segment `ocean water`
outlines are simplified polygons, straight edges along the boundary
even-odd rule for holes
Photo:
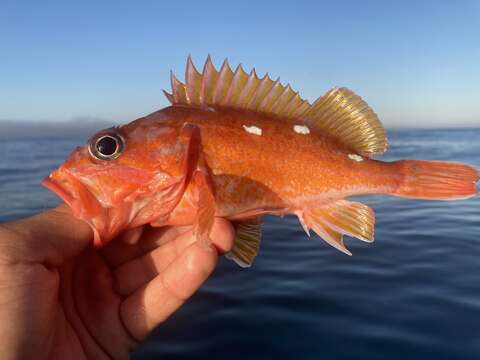
[[[349,257],[335,250],[316,237],[307,238],[295,218],[266,218],[260,255],[252,269],[241,269],[226,259],[221,260],[215,273],[192,299],[152,334],[133,355],[134,359],[347,359],[480,359],[480,197],[456,202],[407,200],[380,196],[360,198],[374,208],[377,216],[375,244],[349,239],[345,242],[354,255]],[[60,163],[74,146],[82,143],[82,139],[31,139],[27,140],[1,140],[0,145],[0,221],[14,220],[54,206],[58,203],[57,198],[39,185],[40,180]],[[449,130],[398,130],[389,132],[390,150],[380,159],[393,160],[402,158],[447,160],[468,162],[480,168],[480,129]]]

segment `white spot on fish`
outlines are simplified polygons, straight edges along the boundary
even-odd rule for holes
[[[156,157],[169,156],[175,154],[179,155],[183,155],[185,152],[185,145],[181,143],[177,143],[173,146],[168,146],[162,147],[154,151],[153,154]]]
[[[174,130],[173,128],[167,126],[155,127],[148,128],[144,126],[137,126],[129,135],[130,138],[135,139],[139,141],[146,141],[144,140],[150,141],[155,140],[165,135]]]
[[[216,111],[215,108],[211,107],[207,107],[206,110],[210,112],[215,112]]]
[[[174,131],[174,129],[170,127],[166,126],[155,128],[156,127],[150,128],[146,131],[146,136],[148,141],[156,140],[162,136]]]
[[[293,128],[296,133],[306,135],[310,133],[310,129],[307,126],[303,125],[294,125],[294,127]]]
[[[243,125],[243,128],[249,133],[260,136],[262,135],[262,129],[256,126],[249,126]]]
[[[363,157],[359,156],[361,155],[353,154],[348,154],[348,157],[352,160],[359,162],[363,161]]]

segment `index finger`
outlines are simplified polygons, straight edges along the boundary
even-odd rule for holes
[[[6,255],[17,261],[45,262],[57,267],[66,258],[79,254],[82,250],[92,242],[93,238],[92,230],[88,224],[74,217],[67,205],[62,205],[58,207],[33,216],[25,219],[3,224],[1,226],[2,231],[0,236],[9,240],[1,242],[2,254]]]

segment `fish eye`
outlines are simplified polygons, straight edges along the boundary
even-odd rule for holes
[[[106,134],[101,136],[94,139],[91,142],[89,146],[89,151],[92,156],[97,159],[102,160],[111,160],[115,159],[122,153],[124,146],[124,140],[120,135],[116,134]]]

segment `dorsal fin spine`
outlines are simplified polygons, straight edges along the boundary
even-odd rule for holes
[[[229,89],[226,102],[233,105],[231,106],[238,106],[238,100],[240,96],[241,92],[245,85],[248,79],[248,76],[240,64],[236,69]]]
[[[238,82],[238,75],[237,77],[238,71],[238,66],[237,68],[234,72],[233,70],[231,76],[231,81],[227,88],[225,90],[225,94],[221,100],[222,104],[232,104],[233,92],[235,88],[236,82]]]
[[[269,86],[270,84],[268,74],[269,73],[265,74],[263,78],[259,78],[258,84],[256,85],[246,106],[247,108],[253,110],[254,112],[257,108],[258,103],[263,99],[262,94],[265,95],[266,93],[265,88]]]
[[[257,76],[257,75],[254,68],[252,70],[248,77],[247,83],[246,83],[244,88],[239,97],[238,102],[238,103],[241,108],[245,108],[247,107],[250,100],[254,94],[260,83],[260,79]]]
[[[186,83],[187,99],[189,104],[198,105],[202,104],[201,92],[202,84],[202,76],[195,67],[190,56],[189,56],[187,61],[186,74],[185,73]]]
[[[175,101],[172,94],[171,94],[164,90],[162,90],[168,101],[172,104],[176,103],[175,102]]]
[[[298,106],[300,98],[298,92],[294,92],[293,96],[292,97],[288,102],[283,110],[285,112],[286,116],[290,116],[292,115],[292,111]]]
[[[172,94],[176,103],[180,103],[187,104],[187,100],[186,91],[185,85],[178,80],[173,73],[172,71],[171,74]]]
[[[283,111],[288,104],[291,99],[295,94],[295,93],[291,88],[291,87],[288,83],[287,85],[283,90],[271,107],[271,111],[274,113],[283,113]]]
[[[274,103],[278,98],[281,94],[283,88],[280,82],[280,78],[277,78],[269,92],[268,92],[259,105],[258,110],[266,113],[271,112],[272,107]]]
[[[274,87],[275,83],[268,75],[264,75],[266,76],[262,79],[260,84],[250,102],[249,107],[253,110],[260,110],[261,108],[261,104],[264,100],[265,98],[272,89]]]
[[[203,102],[206,104],[210,104],[213,102],[213,98],[215,87],[217,83],[218,77],[218,73],[215,68],[211,60],[210,54],[208,56],[204,66],[202,74],[203,74],[202,84],[201,91]]]
[[[233,74],[231,70],[227,59],[226,58],[220,69],[215,90],[214,92],[213,103],[222,105],[224,98],[233,78]]]

